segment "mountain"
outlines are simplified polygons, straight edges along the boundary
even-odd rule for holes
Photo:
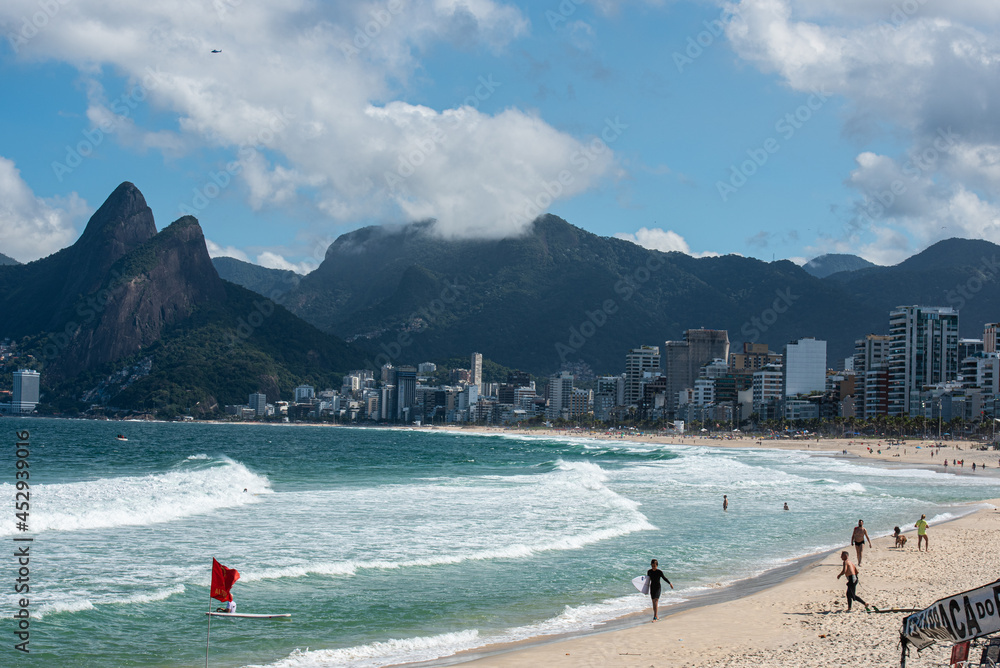
[[[15,338],[24,353],[33,354],[41,366],[44,389],[56,405],[70,409],[81,401],[107,403],[123,408],[180,411],[199,405],[206,411],[219,403],[245,403],[249,392],[264,390],[271,401],[290,396],[295,383],[310,381],[339,384],[339,374],[364,362],[361,352],[301,321],[283,308],[219,277],[210,259],[198,220],[186,215],[157,233],[151,212],[137,187],[123,182],[93,216],[79,240],[70,247],[27,265],[0,266],[0,336]]]
[[[21,263],[5,254],[0,253],[0,265],[17,265]]]
[[[296,286],[301,277],[293,271],[268,268],[229,257],[215,257],[212,261],[219,275],[223,279],[244,287],[256,293],[276,299]]]
[[[961,336],[981,337],[983,323],[1000,320],[1000,291],[995,290],[997,246],[985,241],[953,240],[941,242],[899,265],[885,268],[848,255],[818,264],[835,272],[821,279],[787,261],[767,263],[740,256],[701,258],[649,250],[623,240],[598,237],[549,214],[535,221],[526,236],[499,240],[448,240],[433,235],[430,222],[394,228],[368,227],[343,235],[331,245],[321,266],[279,299],[289,309],[314,325],[367,349],[371,362],[413,363],[481,352],[487,359],[542,375],[563,367],[584,365],[599,373],[620,373],[629,348],[681,339],[686,328],[727,329],[734,350],[744,342],[765,342],[778,351],[790,340],[810,336],[828,341],[828,363],[832,366],[853,353],[853,342],[868,333],[887,332],[889,311],[896,306],[912,304],[953,306],[961,310]]]
[[[948,239],[937,243],[897,265],[890,267],[872,267],[851,272],[832,275],[825,280],[840,287],[851,299],[868,308],[879,308],[886,312],[886,318],[870,331],[877,333],[888,331],[888,310],[899,305],[951,306],[959,311],[961,337],[982,338],[984,323],[1000,321],[1000,246],[984,240]]]
[[[18,337],[43,330],[54,331],[61,329],[78,311],[87,307],[78,300],[99,291],[107,279],[112,266],[126,254],[152,238],[156,233],[152,213],[141,194],[131,183],[122,183],[91,218],[84,232],[73,245],[45,258],[23,265],[0,266],[0,311],[3,321],[0,325],[5,336]]]
[[[838,272],[848,272],[875,266],[874,264],[858,256],[849,254],[827,254],[814,258],[801,267],[809,274],[818,278],[824,278]]]
[[[445,240],[434,235],[426,222],[393,229],[368,227],[343,235],[331,245],[322,264],[280,300],[292,311],[321,328],[367,348],[377,362],[407,363],[465,355],[474,350],[495,361],[538,374],[551,373],[566,364],[582,362],[598,372],[620,373],[628,349],[644,344],[662,345],[665,339],[681,339],[685,329],[702,327],[728,329],[734,345],[744,341],[766,341],[776,346],[805,335],[846,342],[831,355],[847,354],[858,334],[853,327],[859,316],[867,322],[885,318],[876,308],[860,308],[839,287],[811,276],[789,261],[769,263],[739,256],[696,259],[683,254],[652,251],[620,239],[598,237],[549,214],[536,220],[526,236],[499,240]]]

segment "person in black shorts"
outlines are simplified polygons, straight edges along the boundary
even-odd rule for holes
[[[658,561],[655,559],[651,559],[651,567],[647,572],[647,576],[649,584],[649,593],[652,601],[653,611],[654,612],[653,621],[658,620],[658,601],[661,591],[660,579],[664,580],[673,590],[673,586],[658,567]]]
[[[858,566],[860,566],[862,561],[862,550],[866,539],[870,548],[871,546],[871,542],[867,531],[864,527],[863,520],[859,520],[857,525],[852,532],[851,542],[855,547],[857,556]]]

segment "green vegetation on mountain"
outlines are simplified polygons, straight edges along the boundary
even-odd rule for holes
[[[460,356],[477,349],[490,359],[540,375],[550,373],[566,365],[583,363],[598,373],[621,373],[628,349],[644,344],[662,345],[665,340],[682,338],[685,329],[701,327],[727,329],[733,342],[764,341],[777,348],[796,337],[813,336],[841,342],[845,356],[856,336],[855,321],[870,322],[886,316],[875,309],[863,309],[837,286],[814,278],[790,262],[767,263],[738,256],[696,259],[683,254],[654,252],[623,240],[598,237],[553,216],[543,216],[524,237],[498,240],[445,240],[432,234],[428,223],[396,229],[366,228],[342,236],[331,246],[322,265],[282,299],[289,309],[324,330],[403,363]],[[783,313],[772,320],[775,302]]]
[[[250,393],[265,392],[270,402],[293,399],[293,388],[303,382],[320,388],[339,387],[345,371],[360,366],[363,360],[355,349],[305,323],[284,309],[239,286],[226,282],[224,302],[202,304],[187,318],[165,329],[158,341],[128,358],[98,368],[51,388],[55,394],[64,398],[59,407],[65,409],[87,407],[82,397],[107,377],[134,366],[146,358],[152,358],[151,371],[108,399],[110,407],[154,412],[163,417],[189,411],[199,414],[219,412],[225,404],[246,404]]]
[[[293,271],[268,268],[233,258],[229,257],[214,257],[212,261],[220,277],[225,280],[235,283],[266,297],[276,299],[294,288],[302,278]]]
[[[164,416],[187,410],[212,413],[225,403],[245,404],[250,393],[263,390],[271,401],[291,397],[293,387],[303,381],[336,388],[343,373],[363,363],[360,351],[306,323],[273,302],[239,286],[222,281],[212,265],[198,220],[186,215],[158,233],[141,193],[131,184],[122,184],[96,213],[75,245],[28,265],[0,266],[0,335],[17,340],[22,362],[41,370],[44,401],[50,409],[73,412],[95,404],[127,410],[152,410]]]

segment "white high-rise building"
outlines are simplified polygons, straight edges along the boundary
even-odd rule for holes
[[[763,408],[774,400],[779,400],[782,395],[782,383],[783,373],[780,365],[766,365],[763,369],[753,372],[752,389],[753,412],[761,414]]]
[[[783,371],[784,375],[784,397],[791,397],[809,394],[813,392],[824,392],[826,388],[827,352],[827,342],[810,338],[804,338],[787,344],[785,350]]]
[[[574,378],[572,374],[568,372],[564,372],[551,376],[549,380],[548,393],[549,405],[545,415],[549,419],[556,419],[561,417],[562,411],[568,411],[574,394]],[[564,417],[569,417],[568,412]]]
[[[470,374],[470,385],[476,385],[481,394],[482,374],[482,364],[483,356],[479,353],[472,353],[471,357]]]
[[[314,387],[307,385],[299,385],[294,390],[294,395],[295,403],[307,403],[311,402],[315,395]]]
[[[626,357],[626,370],[624,396],[624,405],[628,406],[633,405],[638,406],[642,400],[642,384],[646,374],[660,372],[660,351],[658,346],[643,346],[630,350]]]
[[[40,375],[38,371],[26,369],[21,369],[13,373],[13,391],[11,413],[31,413],[39,402]]]
[[[952,307],[901,306],[890,312],[890,335],[891,339],[888,386],[888,414],[894,416],[920,414],[920,394],[924,386],[952,381],[957,378],[959,366],[958,351],[959,314]]]

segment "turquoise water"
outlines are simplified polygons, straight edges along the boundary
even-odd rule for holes
[[[149,666],[204,666],[210,569],[212,557],[243,574],[232,590],[241,612],[292,612],[293,620],[214,619],[209,666],[375,666],[440,657],[464,649],[551,633],[584,631],[599,622],[646,608],[647,602],[629,583],[655,556],[676,586],[660,602],[679,601],[777,566],[794,557],[844,545],[859,517],[875,536],[912,523],[924,512],[933,523],[969,511],[963,502],[1000,497],[1000,479],[857,462],[786,451],[738,450],[607,441],[297,426],[121,423],[4,418],[1,423],[12,451],[16,429],[31,432],[31,655],[13,651],[14,562],[0,559],[5,623],[0,665]],[[13,456],[0,469],[0,497],[14,499]],[[10,547],[17,533],[11,500],[0,534]],[[731,499],[727,514],[720,509],[723,493]]]

